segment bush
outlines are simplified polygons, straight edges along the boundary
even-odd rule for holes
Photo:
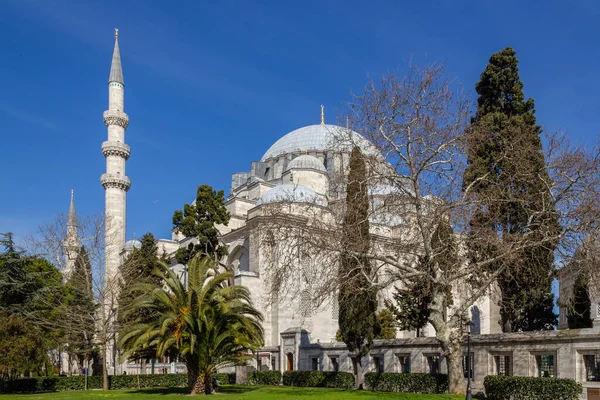
[[[253,385],[280,385],[281,381],[281,372],[273,370],[274,371],[255,371],[248,374],[249,383]]]
[[[439,374],[435,375],[422,373],[377,373],[373,372],[365,374],[365,382],[366,388],[373,391],[394,392],[421,393],[428,393],[432,394],[439,393],[445,393],[448,389],[448,377],[444,374]]]
[[[236,378],[235,373],[215,373],[217,374],[213,374],[213,378],[214,378],[218,381],[219,385],[230,384],[235,384],[236,380]],[[186,378],[187,380],[187,376],[186,374]]]
[[[345,372],[334,372],[312,371],[286,371],[283,375],[283,385],[287,386],[308,387],[321,387],[336,388],[349,389],[354,387],[354,378],[353,374]]]
[[[571,379],[545,378],[529,377],[507,376],[486,376],[484,380],[484,384],[486,395],[490,400],[578,400],[583,391],[582,385]]]
[[[84,390],[85,386],[85,376],[60,376],[58,377],[41,377],[6,380],[0,380],[0,393],[5,393],[61,391],[69,391]],[[139,388],[166,387],[183,387],[187,386],[187,374],[161,374],[159,375],[139,375]],[[115,376],[109,376],[109,388],[114,389],[129,389],[138,388],[138,375],[117,375]],[[100,376],[88,376],[88,389],[103,389],[103,378]]]

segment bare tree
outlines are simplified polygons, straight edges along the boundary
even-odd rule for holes
[[[84,251],[90,265],[91,276],[83,278],[91,284],[91,296],[95,307],[87,310],[72,310],[68,292],[61,298],[53,300],[57,308],[62,309],[63,319],[50,318],[42,313],[34,313],[28,316],[34,322],[49,328],[64,330],[66,340],[65,349],[68,354],[73,355],[73,351],[69,347],[68,338],[83,338],[98,348],[101,354],[104,383],[104,390],[108,390],[108,358],[116,351],[116,332],[118,277],[106,278],[104,270],[105,266],[105,217],[99,216],[78,217],[76,229],[76,239],[69,234],[68,217],[60,213],[53,222],[39,226],[37,233],[26,238],[26,248],[32,254],[45,258],[57,266],[63,274],[66,282],[71,278],[73,261]],[[85,354],[83,362],[79,367],[89,370],[92,359],[92,352]],[[89,320],[93,320],[93,337],[89,337]],[[118,358],[114,353],[113,360]]]
[[[551,201],[546,210],[535,210],[530,216],[531,225],[511,240],[499,240],[498,233],[475,230],[476,211],[490,202],[499,200],[472,195],[471,187],[463,187],[462,177],[466,165],[468,121],[472,111],[470,103],[463,94],[454,90],[453,82],[446,78],[443,65],[430,65],[422,69],[410,64],[404,76],[388,74],[379,82],[370,81],[362,94],[354,96],[349,105],[347,128],[340,128],[331,147],[348,148],[349,143],[363,146],[369,170],[368,183],[371,188],[371,205],[369,218],[372,223],[372,245],[369,256],[374,266],[367,280],[386,297],[391,287],[427,282],[431,298],[428,321],[434,328],[448,364],[450,393],[464,393],[462,354],[468,310],[480,298],[489,294],[497,278],[521,251],[548,243],[557,244],[556,259],[558,263],[567,263],[578,243],[595,227],[600,212],[598,151],[589,152],[582,148],[571,148],[564,136],[550,135],[546,137],[546,166],[550,179],[546,182]],[[292,195],[287,199],[263,205],[252,215],[262,237],[265,257],[261,265],[272,302],[298,298],[301,293],[309,290],[315,308],[335,294],[343,278],[336,275],[340,251],[353,252],[343,247],[340,223],[344,215],[344,176],[336,182],[332,182],[327,206],[319,198],[300,201]],[[530,235],[528,229],[541,222],[535,213],[556,213],[561,227]],[[432,239],[441,221],[450,225],[456,234],[451,242],[432,245]],[[504,157],[523,157],[516,142],[514,148]],[[372,145],[361,143],[351,131],[360,132]],[[478,245],[474,251],[465,242],[475,238]],[[453,294],[452,305],[447,300],[449,291]],[[457,257],[446,257],[450,248]],[[486,175],[477,177],[476,181],[487,180]]]

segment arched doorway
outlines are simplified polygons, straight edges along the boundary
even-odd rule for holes
[[[293,361],[293,357],[294,357],[292,353],[288,353],[287,356],[287,370],[289,371],[293,371],[293,365],[294,365]]]

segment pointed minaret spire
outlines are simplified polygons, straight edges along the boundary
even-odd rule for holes
[[[75,209],[74,198],[74,191],[75,190],[71,189],[71,195],[70,206],[68,216],[68,226],[75,227],[77,226],[77,221]]]
[[[120,54],[118,42],[118,30],[119,29],[115,28],[115,42],[110,72],[108,83],[115,82],[124,85],[123,73],[122,70]]]
[[[321,105],[321,124],[323,125],[325,124],[324,109],[324,105]]]

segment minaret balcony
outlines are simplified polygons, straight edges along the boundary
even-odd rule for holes
[[[102,186],[106,189],[111,188],[115,188],[123,190],[128,191],[131,186],[131,180],[126,176],[118,174],[106,173],[101,175],[101,182]]]
[[[103,113],[104,122],[106,126],[113,125],[117,125],[122,127],[126,129],[129,123],[129,118],[127,114],[121,111],[115,110],[108,110]]]
[[[126,160],[130,157],[130,146],[124,143],[115,141],[106,141],[102,143],[102,151],[105,157],[112,156],[118,156],[123,158]]]

